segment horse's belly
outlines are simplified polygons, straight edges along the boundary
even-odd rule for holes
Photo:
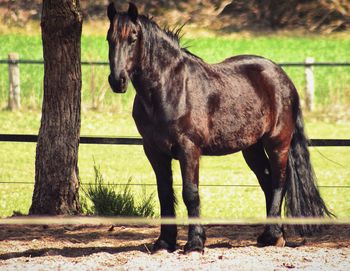
[[[215,144],[213,143],[203,147],[202,150],[202,154],[204,155],[208,155],[217,156],[230,154],[241,151],[242,150],[254,144],[257,140],[254,141],[244,142],[239,141],[235,140],[234,142],[230,141],[220,143],[216,142]]]
[[[207,143],[202,148],[202,153],[205,155],[224,155],[234,153],[243,150],[256,143],[263,135],[265,131],[263,125],[251,126],[253,125],[247,125],[239,129],[228,129],[225,131],[216,132],[212,131],[212,133]]]
[[[202,155],[213,156],[219,156],[231,154],[242,150],[243,149],[237,148],[233,148],[227,147],[223,148],[211,147],[205,147],[203,148],[202,149]]]

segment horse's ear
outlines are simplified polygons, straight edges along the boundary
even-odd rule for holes
[[[111,2],[108,6],[107,10],[107,14],[110,21],[112,22],[116,14],[116,10],[113,2]]]
[[[134,23],[136,23],[138,16],[138,10],[135,4],[134,4],[130,2],[129,1],[129,5],[128,14],[131,19]]]

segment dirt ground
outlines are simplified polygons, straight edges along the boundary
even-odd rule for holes
[[[350,270],[350,225],[342,226],[331,226],[322,233],[304,239],[296,236],[287,236],[287,246],[283,248],[271,247],[265,247],[261,248],[256,246],[256,236],[263,231],[263,226],[206,226],[208,240],[203,254],[198,253],[184,254],[182,248],[186,241],[187,227],[179,227],[178,249],[173,253],[162,251],[152,255],[149,251],[159,232],[159,227],[148,226],[144,227],[128,226],[116,226],[112,229],[108,226],[19,226],[0,226],[0,270],[124,270],[266,270]]]

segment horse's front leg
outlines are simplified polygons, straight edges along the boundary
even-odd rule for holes
[[[157,148],[152,148],[150,145],[144,144],[144,150],[147,157],[151,164],[154,171],[156,175],[158,195],[160,203],[161,213],[161,218],[168,217],[175,217],[175,196],[172,185],[173,183],[172,177],[171,162],[171,157],[160,152],[159,152]],[[161,225],[161,231],[160,236],[154,244],[153,247],[153,252],[163,249],[168,250],[170,253],[176,250],[177,229],[176,225]]]
[[[189,218],[195,218],[199,217],[200,213],[200,200],[198,188],[199,178],[199,167],[200,149],[193,145],[192,142],[187,142],[182,148],[181,153],[179,157],[182,176],[183,182],[183,189],[182,193],[184,202],[187,208]],[[198,224],[190,224],[188,232],[188,241],[184,248],[185,252],[198,251],[203,251],[206,238],[204,229],[202,225]]]

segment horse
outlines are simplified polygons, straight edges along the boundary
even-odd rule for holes
[[[118,12],[112,2],[106,10],[110,23],[107,35],[109,47],[109,57],[110,73],[108,80],[112,90],[116,93],[125,93],[130,79],[136,91],[132,115],[138,130],[142,137],[144,151],[154,171],[156,178],[161,217],[175,218],[175,209],[176,199],[174,195],[171,163],[173,159],[179,160],[182,178],[182,196],[190,218],[200,217],[199,176],[199,160],[201,155],[225,155],[241,151],[248,166],[254,172],[265,195],[267,217],[281,217],[282,202],[285,197],[286,215],[296,217],[320,217],[332,215],[322,199],[316,185],[315,178],[311,164],[297,90],[285,72],[277,65],[270,60],[255,55],[240,55],[231,57],[218,64],[208,64],[185,48],[180,47],[179,32],[160,28],[154,21],[147,16],[139,14],[137,7],[130,2],[127,12]],[[153,245],[153,252],[162,249],[172,252],[176,250],[177,226],[161,224],[160,235]],[[199,224],[190,224],[188,228],[188,240],[184,247],[185,253],[193,251],[203,251],[206,238],[204,227]],[[284,246],[285,242],[283,225],[265,225],[263,233],[258,237],[257,242],[262,245]],[[304,225],[297,228],[301,234],[312,233],[316,226]]]

